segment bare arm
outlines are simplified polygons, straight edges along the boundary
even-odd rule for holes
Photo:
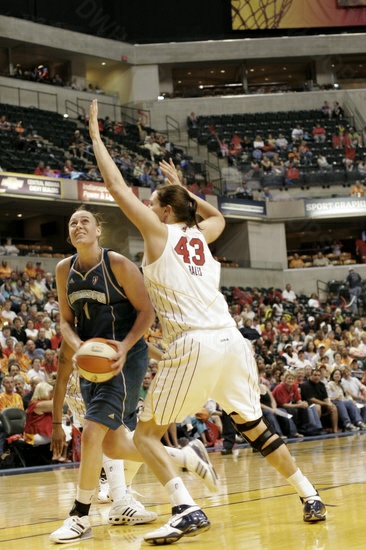
[[[163,239],[163,246],[165,245],[167,233],[163,223],[159,219],[155,213],[151,211],[133,194],[132,190],[128,187],[121,174],[107,150],[100,136],[98,121],[98,107],[97,100],[93,100],[90,109],[90,113],[89,130],[97,163],[107,189],[111,194],[123,212],[139,230],[145,239],[156,239],[156,245],[159,239]]]
[[[72,348],[67,343],[64,339],[61,344],[56,382],[54,390],[53,403],[53,416],[52,437],[51,448],[56,456],[61,455],[65,442],[65,434],[62,428],[62,420],[63,408],[68,381],[73,368],[72,357],[74,353]]]
[[[67,283],[67,279],[70,269],[70,259],[68,258],[58,263],[56,267],[56,280],[59,305],[61,317],[60,326],[63,337],[74,352],[77,350],[82,342],[75,329],[75,321],[74,314],[67,301],[66,293]]]

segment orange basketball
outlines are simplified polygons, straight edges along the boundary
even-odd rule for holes
[[[106,339],[102,338],[94,338],[88,340],[81,345],[75,355],[76,364],[77,364],[80,375],[84,378],[92,382],[99,383],[104,382],[112,378],[115,371],[111,369],[112,359],[114,357],[118,347],[115,345],[108,344]]]

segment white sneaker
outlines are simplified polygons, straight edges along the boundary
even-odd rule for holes
[[[185,468],[199,477],[200,477],[208,489],[212,492],[218,492],[219,488],[219,483],[217,475],[209,459],[209,457],[205,447],[200,440],[194,440],[182,449],[185,456]]]
[[[104,503],[108,503],[113,501],[112,497],[110,495],[110,491],[109,484],[107,480],[103,478],[99,478],[99,487],[97,499],[100,504]]]
[[[156,520],[158,516],[156,512],[147,511],[144,507],[141,502],[138,501],[131,495],[127,493],[123,499],[115,503],[109,512],[108,519],[108,523],[115,525],[130,525],[150,523]]]
[[[210,529],[210,522],[204,512],[196,505],[185,505],[173,507],[172,511],[173,515],[169,520],[167,524],[152,532],[148,533],[144,536],[144,540],[150,544],[161,545],[171,544],[177,541],[184,536],[188,536],[193,537]]]
[[[56,543],[67,543],[72,542],[78,540],[82,540],[94,537],[93,536],[91,526],[89,520],[87,516],[80,517],[76,516],[71,516],[66,519],[61,527],[52,533],[51,534],[49,540]]]

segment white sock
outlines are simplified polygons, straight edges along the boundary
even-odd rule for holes
[[[131,484],[139,469],[143,463],[134,461],[124,460],[124,467],[125,481],[128,488]]]
[[[113,499],[115,503],[123,499],[126,494],[126,486],[124,468],[124,461],[111,459],[104,454],[103,455],[103,467],[105,471],[110,490],[110,495]]]
[[[77,486],[76,496],[76,500],[81,503],[86,504],[91,504],[95,493],[95,489],[91,490],[83,490],[78,487],[80,486]]]
[[[311,498],[313,500],[321,500],[317,493],[315,488],[310,482],[303,474],[299,468],[292,476],[286,479],[292,486],[296,490],[300,497],[304,498],[306,500]]]
[[[169,496],[170,502],[172,507],[182,505],[196,505],[182,481],[180,477],[175,477],[168,482],[165,486]]]

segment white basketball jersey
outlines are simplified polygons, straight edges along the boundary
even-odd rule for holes
[[[160,258],[151,264],[143,267],[146,287],[153,305],[162,325],[163,338],[164,342],[170,342],[183,332],[201,329],[216,329],[237,326],[229,313],[227,304],[223,296],[218,289],[220,281],[220,264],[213,258],[203,235],[196,227],[189,228],[183,223],[167,225],[168,231],[168,237],[165,249]]]

